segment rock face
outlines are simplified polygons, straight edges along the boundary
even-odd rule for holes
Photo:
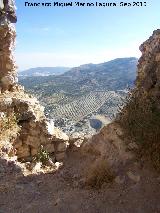
[[[13,53],[15,43],[16,33],[15,28],[13,24],[16,23],[17,19],[15,13],[15,8],[13,0],[8,1],[4,0],[0,0],[0,109],[1,115],[4,115],[8,120],[5,125],[8,124],[10,117],[16,116],[15,117],[16,120],[12,124],[18,126],[18,133],[9,132],[9,128],[7,129],[8,133],[5,135],[5,139],[11,146],[7,149],[5,149],[5,143],[3,138],[0,138],[0,148],[4,148],[8,154],[13,150],[15,151],[11,153],[17,155],[18,159],[30,160],[39,153],[41,146],[46,151],[50,153],[54,160],[61,161],[65,156],[65,152],[68,145],[69,137],[58,129],[54,128],[54,124],[46,119],[43,108],[35,98],[31,96],[26,94],[21,86],[17,84],[17,73]],[[2,124],[4,118],[0,118],[0,127]],[[1,147],[2,143],[4,145]]]
[[[0,87],[2,91],[5,90],[11,90],[12,86],[16,83],[17,79],[16,74],[16,67],[13,55],[13,52],[15,44],[15,39],[16,35],[15,26],[12,24],[16,22],[16,18],[15,11],[13,1],[3,1],[1,0],[0,11]]]
[[[90,140],[83,144],[82,149],[83,152],[93,153],[101,158],[107,159],[108,164],[113,167],[117,168],[119,165],[120,164],[124,164],[130,159],[133,157],[131,153],[126,151],[127,150],[127,146],[125,145],[123,140],[121,138],[123,135],[123,131],[119,125],[115,123],[111,123],[102,129],[98,134],[93,136]]]
[[[111,166],[115,168],[122,168],[118,165],[131,162],[134,157],[130,151],[137,149],[144,148],[144,146],[147,151],[151,157],[151,159],[156,159],[154,163],[158,164],[160,146],[159,143],[159,122],[160,96],[160,30],[156,30],[151,37],[140,46],[142,54],[141,58],[139,59],[137,75],[136,86],[131,93],[131,97],[129,101],[117,118],[114,122],[108,125],[101,130],[100,133],[92,137],[93,138],[83,145],[82,150],[95,153],[101,157],[106,159]],[[129,174],[130,179],[134,179],[133,175]],[[125,144],[124,140],[127,140]],[[151,150],[150,153],[147,150]]]
[[[138,74],[136,82],[136,88],[139,92],[142,91],[145,93],[149,93],[149,95],[154,96],[155,96],[157,100],[160,96],[160,29],[154,31],[152,36],[140,46],[140,50],[142,53],[142,55],[140,59],[139,58],[138,69]]]
[[[134,133],[131,135],[133,136],[140,133],[136,133],[131,130],[141,129],[141,133],[145,131],[145,134],[141,135],[143,139],[147,132],[149,136],[149,131],[145,130],[146,126],[151,133],[150,137],[153,133],[153,126],[159,130],[158,123],[160,104],[160,29],[153,31],[152,36],[142,44],[139,49],[143,53],[138,62],[137,71],[137,75],[135,88],[132,90],[129,98],[126,105],[123,109],[119,117],[120,117],[121,123],[124,128],[125,129],[132,127],[129,131]],[[146,138],[148,142],[147,136]],[[157,125],[156,123],[157,120]],[[158,130],[157,133],[158,135]]]
[[[137,144],[139,149],[138,152],[146,159],[148,159],[155,169],[159,170],[160,166],[160,136],[159,132],[160,126],[160,30],[156,30],[151,37],[140,46],[140,48],[142,55],[139,60],[138,69],[138,73],[136,81],[136,87],[132,92],[126,105],[123,109],[119,120],[123,128],[125,133],[125,137],[129,139],[129,138]]]

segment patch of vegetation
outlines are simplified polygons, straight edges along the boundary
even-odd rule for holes
[[[72,120],[77,122],[89,114],[93,112],[98,110],[106,101],[111,99],[114,94],[115,93],[111,92],[107,91],[109,92],[92,92],[86,95],[67,104],[63,105],[57,107],[52,114],[56,117],[58,116],[61,117],[66,117]]]
[[[41,145],[40,149],[36,157],[36,160],[40,162],[44,165],[48,162],[50,158],[49,153],[45,150],[44,149],[42,145]]]
[[[113,181],[115,177],[114,173],[112,172],[107,163],[106,160],[102,159],[100,160],[93,165],[89,170],[87,174],[86,182],[86,186],[87,185],[93,188],[97,189],[101,188],[104,183],[109,183],[113,182]]]
[[[120,114],[118,122],[119,122],[123,129],[125,134],[124,135],[128,140],[133,141],[137,143],[139,147],[138,153],[140,156],[144,156],[151,161],[153,165],[156,169],[160,171],[160,110],[158,107],[160,103],[157,103],[157,98],[152,97],[143,93],[139,94],[138,92],[133,92],[133,94],[128,97],[126,105]]]
[[[15,115],[16,114],[12,113],[8,115],[4,114],[6,113],[1,112],[0,117],[0,133],[1,133],[9,129],[12,129],[17,124],[17,120]]]
[[[17,118],[14,112],[6,113],[1,112],[0,115],[0,140],[4,140],[8,139],[10,140],[12,138],[17,134],[20,129],[20,126],[19,128]]]

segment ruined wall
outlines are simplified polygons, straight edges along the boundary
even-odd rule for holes
[[[42,145],[44,150],[48,152],[52,158],[53,161],[61,161],[64,159],[69,140],[68,136],[58,129],[54,128],[54,125],[47,120],[44,114],[44,109],[35,98],[30,95],[26,94],[24,90],[21,86],[17,84],[17,72],[13,52],[15,44],[16,33],[14,24],[17,20],[15,12],[15,6],[13,0],[8,1],[4,0],[0,0],[0,114],[5,116],[9,123],[9,118],[15,116],[16,123],[19,127],[19,133],[15,136],[14,132],[8,131],[8,136],[6,133],[5,139],[0,137],[0,150],[6,150],[7,154],[11,153],[17,155],[18,159],[27,161],[31,161],[39,152]],[[3,121],[3,120],[0,116],[0,127]]]
[[[8,1],[3,1],[1,0],[0,9],[0,87],[2,91],[2,92],[6,90],[11,90],[12,86],[17,82],[16,71],[16,65],[14,60],[13,51],[15,46],[15,42],[16,34],[14,23],[16,22],[15,8],[14,7],[13,1],[9,1],[9,3],[5,3]]]
[[[15,138],[11,136],[14,135],[14,132],[10,132],[10,136],[5,138],[7,144],[11,143],[11,150],[7,150],[8,154],[14,150],[15,155],[21,160],[32,161],[33,157],[37,156],[37,155],[43,145],[43,150],[47,151],[51,156],[53,161],[62,161],[65,157],[65,153],[68,146],[69,138],[67,135],[60,130],[54,127],[54,123],[46,119],[44,113],[44,109],[39,103],[36,98],[32,97],[22,90],[15,92],[8,92],[0,95],[0,112],[4,114],[5,117],[15,116],[16,120],[15,122],[19,127],[18,133]],[[0,139],[0,145],[2,144],[1,137]],[[0,121],[1,124],[1,118]],[[4,145],[5,147],[5,142]]]

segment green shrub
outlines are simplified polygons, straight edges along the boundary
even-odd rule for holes
[[[9,112],[11,113],[1,113],[0,118],[0,141],[4,141],[9,140],[13,142],[13,140],[17,137],[18,133],[20,130],[20,125],[19,127],[18,122],[16,116],[14,112]],[[0,147],[1,149],[1,145]]]
[[[5,115],[1,116],[0,121],[0,133],[3,133],[5,131],[10,129],[10,130],[14,128],[16,125],[17,127],[17,119],[15,114],[13,113],[12,113],[8,115],[4,114]]]
[[[41,145],[40,149],[37,155],[36,160],[42,163],[42,164],[46,164],[48,161],[50,157],[48,152],[45,150],[44,149],[42,145]]]

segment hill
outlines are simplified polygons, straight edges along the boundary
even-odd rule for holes
[[[73,130],[72,126],[79,121],[86,121],[93,115],[97,114],[101,114],[111,118],[112,119],[115,115],[118,109],[118,105],[122,103],[122,98],[126,96],[126,87],[133,87],[136,76],[136,72],[137,58],[120,58],[122,59],[117,59],[107,62],[99,64],[88,64],[73,68],[61,75],[55,76],[38,76],[28,77],[24,79],[20,79],[20,83],[31,93],[37,96],[37,97],[45,107],[47,115],[48,113],[51,119],[56,118],[56,122],[57,124],[65,129],[67,125],[67,131]],[[62,118],[67,120],[63,121],[62,122]],[[83,123],[78,126],[84,125],[84,122]]]
[[[132,87],[134,83],[136,76],[136,66],[139,59],[133,58],[121,58],[117,59],[107,62],[99,64],[92,64],[82,65],[78,67],[73,68],[61,75],[57,76],[37,76],[39,77],[33,75],[32,78],[28,78],[24,80],[21,80],[21,83],[28,89],[35,91],[39,89],[46,93],[48,89],[52,92],[60,92],[60,91],[72,93],[78,92],[82,90],[84,91],[103,90],[121,90],[126,88],[127,86]]]
[[[35,67],[37,68],[32,68],[22,71],[19,72],[19,77],[21,78],[35,76],[43,76],[56,75],[60,75],[69,70],[71,68],[65,67]]]
[[[87,84],[97,89],[102,89],[106,88],[107,90],[111,90],[124,89],[128,85],[132,87],[136,76],[136,71],[135,73],[137,62],[138,62],[137,58],[132,57],[130,58],[119,58],[112,60],[108,62],[97,64],[88,64],[73,68],[67,72],[62,75],[71,79],[73,80],[71,81],[77,81],[81,84]]]

